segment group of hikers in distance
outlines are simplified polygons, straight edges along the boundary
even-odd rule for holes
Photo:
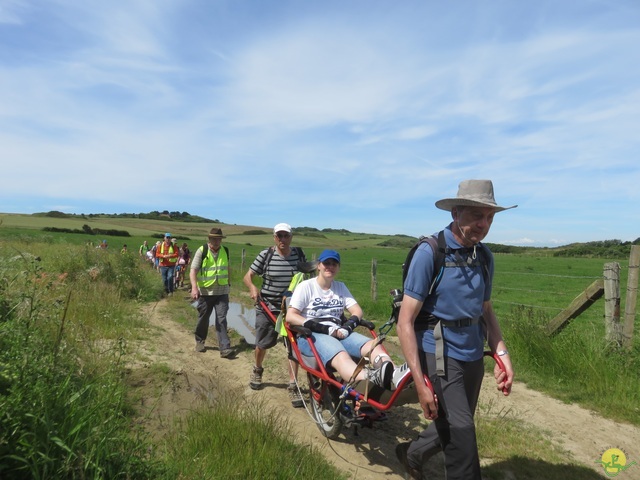
[[[177,288],[184,286],[184,276],[191,260],[191,253],[186,242],[178,247],[177,241],[168,231],[164,236],[162,241],[158,241],[150,248],[146,239],[139,247],[139,254],[142,259],[148,261],[161,275],[163,283],[165,294],[172,295]]]
[[[322,362],[345,379],[350,378],[356,369],[356,360],[366,354],[373,360],[358,373],[357,378],[392,391],[406,372],[412,374],[424,417],[432,422],[412,441],[397,444],[396,454],[407,478],[421,479],[423,467],[434,454],[443,451],[447,479],[452,480],[481,480],[474,416],[483,378],[485,345],[502,360],[504,371],[496,365],[494,372],[497,388],[506,395],[510,394],[514,376],[511,360],[492,306],[491,297],[494,268],[493,254],[482,242],[490,230],[495,214],[517,206],[503,207],[496,204],[492,182],[488,180],[465,180],[460,183],[456,196],[436,201],[435,207],[450,212],[451,222],[438,234],[445,245],[435,251],[432,242],[420,242],[407,266],[396,330],[406,362],[405,368],[397,367],[383,349],[371,351],[372,339],[354,331],[363,318],[364,312],[345,284],[336,279],[341,269],[341,255],[336,250],[326,249],[318,256],[316,276],[299,283],[293,291],[285,315],[286,323],[307,327]],[[272,319],[281,314],[283,296],[287,291],[300,263],[307,260],[301,247],[292,246],[293,230],[288,223],[278,223],[273,230],[274,245],[261,250],[242,279],[256,305],[254,365],[248,382],[253,390],[262,389],[266,351],[276,345],[279,334]],[[191,298],[197,301],[198,319],[195,330],[196,352],[204,352],[211,313],[216,310],[215,330],[221,357],[232,358],[236,353],[227,334],[227,314],[229,306],[229,251],[221,242],[225,237],[220,228],[212,228],[207,243],[196,250],[190,265]],[[302,407],[304,402],[297,387],[298,363],[289,359],[289,395],[293,407]],[[171,236],[164,238],[165,252],[160,254],[160,268],[176,262],[177,249],[170,253]],[[297,340],[301,354],[312,355],[307,338]],[[435,271],[437,255],[444,255],[441,270]],[[422,379],[427,374],[433,387],[433,392]],[[260,288],[255,283],[256,277],[261,277]]]

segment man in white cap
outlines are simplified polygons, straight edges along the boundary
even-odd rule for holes
[[[277,343],[278,335],[273,322],[262,309],[257,300],[262,299],[268,306],[275,318],[279,315],[283,296],[287,290],[293,276],[298,270],[298,263],[306,261],[305,255],[301,248],[291,246],[293,234],[291,226],[285,223],[280,223],[274,226],[273,235],[275,245],[261,251],[252,264],[244,277],[243,281],[249,289],[251,298],[256,302],[256,321],[255,334],[256,338],[255,353],[255,365],[250,377],[250,387],[255,390],[261,389],[262,385],[263,363],[267,350]],[[297,369],[297,363],[290,361],[289,374],[289,396],[294,407],[300,407],[304,405],[296,385]],[[255,276],[262,277],[262,285],[260,291],[253,282]]]
[[[401,443],[396,447],[396,455],[411,478],[421,480],[423,463],[440,450],[444,452],[446,472],[449,480],[481,480],[480,466],[474,422],[474,416],[484,372],[483,354],[485,339],[491,351],[499,355],[505,366],[505,373],[496,367],[494,373],[498,387],[506,396],[510,393],[514,374],[512,364],[491,303],[491,294],[494,266],[493,255],[481,242],[489,232],[495,213],[515,207],[501,207],[495,202],[492,182],[488,180],[467,180],[460,183],[457,197],[436,201],[436,207],[450,212],[453,220],[439,235],[446,246],[437,248],[444,252],[443,268],[435,272],[436,252],[429,242],[421,243],[411,260],[404,283],[404,294],[398,318],[397,331],[403,352],[415,381],[420,403],[426,418],[434,421],[413,442]],[[435,397],[422,380],[424,373],[428,375],[434,387]]]

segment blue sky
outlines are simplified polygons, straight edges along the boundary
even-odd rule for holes
[[[611,239],[632,240],[640,237],[640,3],[636,0],[445,1],[169,0],[0,0],[0,158],[2,162],[0,212],[25,213],[60,210],[70,213],[133,213],[157,210],[184,211],[229,223],[268,226],[284,221],[296,226],[348,229],[355,232],[420,235],[437,231],[449,221],[448,213],[434,208],[435,200],[455,195],[459,181],[469,178],[492,178],[498,203],[520,207],[497,215],[487,241],[517,245],[553,246],[576,242]]]

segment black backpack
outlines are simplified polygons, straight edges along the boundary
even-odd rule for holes
[[[202,248],[203,248],[203,252],[202,259],[203,260],[207,257],[209,249],[208,244],[209,243],[205,243]],[[229,258],[229,251],[227,247],[223,245],[221,246],[223,247],[227,255],[227,258]]]
[[[421,236],[418,241],[411,248],[402,266],[402,289],[403,289],[410,264],[417,248],[424,243],[428,243],[431,247],[434,253],[434,276],[428,292],[429,296],[434,292],[441,280],[443,275],[444,269],[447,265],[445,262],[445,256],[457,251],[451,248],[446,245],[444,230],[438,233],[437,238],[435,235],[425,236]],[[479,242],[480,261],[485,282],[488,278],[489,272],[487,260],[486,246]],[[456,249],[459,251],[468,249]]]
[[[275,246],[270,246],[265,257],[263,269],[263,273],[265,272],[275,252]],[[306,258],[303,250],[299,247],[291,247],[293,251],[297,252],[299,262],[306,262]]]
[[[420,237],[419,241],[411,248],[403,265],[403,282],[402,286],[404,290],[404,284],[411,261],[417,248],[424,243],[429,243],[434,252],[434,277],[430,286],[427,296],[433,295],[442,278],[444,270],[447,266],[456,267],[461,265],[462,259],[451,262],[446,262],[446,255],[455,254],[460,251],[469,251],[469,248],[453,249],[446,245],[444,231],[440,231],[437,236]],[[439,377],[445,375],[443,331],[443,326],[461,326],[462,320],[472,322],[478,319],[471,319],[453,320],[449,321],[440,319],[430,314],[424,316],[421,311],[413,325],[416,330],[427,328],[434,330],[434,337],[436,344],[436,373]],[[489,276],[488,259],[488,252],[485,246],[479,242],[479,249],[475,250],[480,254],[476,257],[481,266],[485,284]],[[397,322],[401,303],[401,292],[394,298],[393,315]],[[463,326],[467,326],[473,323],[467,323]]]

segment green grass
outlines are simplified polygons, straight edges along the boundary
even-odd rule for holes
[[[0,227],[0,465],[1,478],[43,478],[52,476],[106,478],[115,471],[142,478],[177,478],[171,466],[175,459],[194,450],[166,450],[173,460],[149,457],[145,438],[129,428],[127,419],[132,409],[125,399],[120,368],[127,353],[127,339],[136,337],[143,322],[136,315],[138,304],[159,298],[163,289],[157,275],[137,258],[137,246],[155,232],[171,231],[194,236],[188,242],[193,252],[203,242],[210,225],[190,224],[172,225],[156,221],[136,221],[135,231],[142,233],[126,240],[133,254],[119,255],[119,239],[108,238],[113,248],[108,253],[86,246],[90,236],[41,232],[34,223],[19,224],[3,215]],[[574,402],[617,420],[640,424],[640,382],[634,373],[640,370],[640,344],[637,337],[630,352],[616,348],[604,342],[603,301],[599,301],[556,336],[548,338],[543,327],[603,272],[604,259],[558,258],[547,255],[497,254],[493,301],[514,363],[518,380],[567,402]],[[296,236],[294,243],[303,247],[310,259],[326,247],[339,249],[343,259],[341,277],[364,308],[365,316],[379,325],[387,319],[390,309],[388,290],[399,287],[406,248],[377,247],[379,237],[331,232],[317,236]],[[482,471],[487,478],[501,478],[499,472],[510,469],[523,473],[517,478],[537,478],[525,472],[544,472],[544,478],[559,478],[566,464],[546,446],[545,432],[523,431],[514,419],[480,415],[479,434],[483,457],[497,459]],[[273,241],[271,234],[245,235],[249,227],[223,225],[232,259],[232,294],[235,301],[248,302],[242,277],[258,252]],[[172,315],[186,325],[193,326],[196,314],[186,301]],[[203,428],[197,419],[188,419],[178,430],[188,437]],[[378,299],[371,299],[371,259],[377,260]],[[622,267],[621,287],[623,307],[626,288],[627,260],[617,259]],[[566,476],[573,478],[595,478],[573,466]],[[238,413],[238,425],[256,413],[242,407]],[[117,227],[107,221],[102,227],[133,230],[123,218]],[[109,451],[105,438],[123,448]],[[160,378],[166,374],[161,365],[152,371]],[[45,226],[60,226],[55,219],[46,219]],[[526,447],[536,444],[535,454]],[[268,425],[280,422],[267,418]],[[245,264],[240,267],[244,250]]]
[[[481,400],[476,417],[476,428],[480,457],[490,464],[482,467],[483,480],[501,480],[507,478],[516,478],[520,480],[563,480],[567,479],[578,480],[594,480],[602,477],[592,469],[575,463],[568,452],[561,448],[551,440],[551,433],[543,431],[517,418],[509,411],[499,410],[499,402],[483,403]]]
[[[335,468],[322,460],[322,455],[313,448],[296,443],[284,412],[279,413],[254,400],[250,401],[236,392],[226,392],[219,387],[213,387],[210,391],[219,392],[218,396],[207,400],[202,407],[179,422],[176,428],[165,444],[167,461],[177,478],[233,479],[269,478],[334,479],[347,478]]]
[[[127,384],[126,359],[137,353],[129,350],[128,341],[138,338],[146,324],[138,315],[140,303],[160,299],[163,288],[157,273],[135,256],[53,241],[6,241],[4,236],[0,240],[0,479],[47,478],[94,479],[255,478],[278,478],[283,470],[289,479],[299,474],[307,478],[342,478],[339,474],[308,447],[294,444],[280,417],[264,416],[244,405],[237,394],[225,403],[217,402],[185,418],[185,424],[175,430],[176,439],[186,434],[188,441],[168,443],[167,450],[152,447],[151,439],[141,430],[133,427],[135,392],[131,394]],[[247,452],[246,443],[264,440],[264,448],[242,458],[226,455],[226,464],[204,447],[196,456],[191,449],[218,443],[218,452]],[[167,381],[168,370],[165,364],[152,365],[147,374],[160,383]],[[192,461],[199,456],[204,457],[197,465]],[[282,469],[282,457],[290,464]]]
[[[144,276],[130,275],[127,280],[120,277],[129,267],[124,258],[96,254],[81,247],[70,247],[62,251],[51,243],[10,244],[1,242],[0,270],[0,475],[3,479],[24,478],[157,478],[163,468],[147,456],[144,438],[131,431],[127,418],[128,406],[124,401],[125,387],[122,381],[123,359],[126,353],[125,339],[140,321],[135,318],[133,301],[139,289],[145,289]]]

